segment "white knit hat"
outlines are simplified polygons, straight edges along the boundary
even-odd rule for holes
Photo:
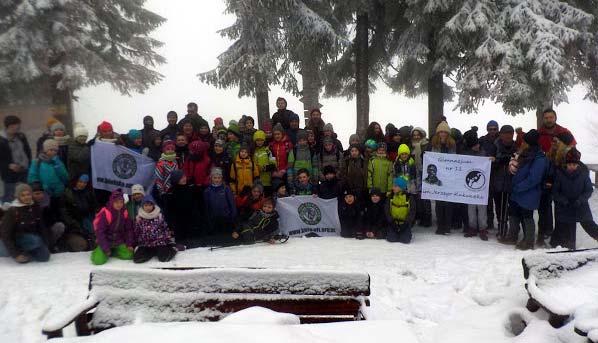
[[[79,123],[75,123],[73,131],[75,139],[76,138],[81,136],[88,137],[88,131],[86,127],[83,124]]]
[[[141,194],[145,196],[144,186],[143,188],[143,186],[139,184],[136,184],[131,187],[131,194]]]
[[[59,149],[59,145],[57,141],[53,139],[48,139],[44,141],[42,147],[43,147],[43,151],[45,152],[51,149],[57,150]]]

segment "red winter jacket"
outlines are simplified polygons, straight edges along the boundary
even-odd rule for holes
[[[183,166],[184,173],[194,185],[206,187],[210,185],[210,169],[211,161],[208,152],[209,144],[200,140],[196,140],[189,144],[189,156]]]
[[[548,153],[551,147],[553,138],[558,135],[564,133],[570,133],[569,130],[557,124],[556,124],[554,128],[550,130],[542,126],[538,131],[540,135],[539,140],[539,144],[543,152]],[[574,138],[570,146],[574,146],[577,144]]]
[[[272,141],[270,144],[270,150],[272,154],[276,159],[277,172],[285,173],[289,166],[288,163],[288,156],[290,152],[291,152],[293,148],[293,144],[289,140],[286,134],[281,141]]]

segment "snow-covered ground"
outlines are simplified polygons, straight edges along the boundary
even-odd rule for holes
[[[202,248],[181,252],[171,263],[161,264],[155,260],[140,266],[130,262],[110,260],[106,267],[141,268],[172,266],[208,266],[257,267],[368,272],[371,276],[371,306],[368,311],[369,318],[375,320],[394,320],[405,324],[420,343],[434,342],[484,342],[488,343],[503,342],[585,342],[582,338],[574,334],[571,325],[555,330],[545,321],[539,320],[531,323],[522,335],[515,336],[510,332],[509,315],[513,310],[524,307],[527,299],[520,258],[535,252],[517,252],[512,247],[498,244],[493,237],[488,243],[475,238],[465,238],[459,232],[447,237],[434,235],[433,230],[416,227],[414,231],[414,240],[411,245],[392,244],[384,241],[356,240],[337,238],[296,238],[283,245],[242,246],[212,251]],[[40,331],[43,320],[86,298],[89,273],[92,268],[88,253],[53,254],[50,263],[19,265],[7,258],[0,258],[0,342],[20,342],[29,343],[45,341]],[[598,247],[580,228],[578,235],[578,248]],[[598,206],[598,197],[593,197],[594,214]],[[150,326],[148,332],[160,331],[160,327]],[[187,328],[199,332],[211,328]],[[396,341],[397,337],[393,335],[388,341]]]

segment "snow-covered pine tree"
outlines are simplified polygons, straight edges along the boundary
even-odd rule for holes
[[[459,108],[470,112],[475,110],[480,101],[486,98],[501,103],[505,113],[516,114],[535,109],[540,126],[541,113],[544,108],[567,101],[567,93],[576,83],[584,83],[589,87],[588,98],[595,101],[597,92],[596,87],[598,79],[596,69],[591,67],[598,59],[598,43],[596,32],[596,18],[588,10],[596,11],[596,1],[520,0],[504,0],[496,2],[500,12],[475,50],[473,57],[466,62],[466,66],[458,76],[457,85],[459,92]]]
[[[35,97],[36,91],[51,91],[54,103],[60,103],[65,96],[69,97],[74,92],[82,87],[107,82],[123,94],[128,94],[132,91],[142,92],[160,81],[162,76],[152,68],[166,60],[155,51],[163,44],[148,35],[166,20],[143,7],[146,0],[65,1],[61,0],[0,0],[0,102],[20,102],[24,96]]]

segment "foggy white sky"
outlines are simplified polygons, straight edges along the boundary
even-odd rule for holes
[[[102,120],[111,121],[118,132],[125,132],[132,128],[141,128],[143,115],[152,115],[156,123],[156,128],[160,129],[166,125],[166,113],[173,109],[181,116],[186,113],[186,103],[193,101],[198,103],[200,113],[212,124],[215,117],[223,117],[226,123],[231,119],[237,119],[243,114],[255,116],[255,100],[251,98],[237,98],[237,89],[221,90],[201,83],[195,75],[213,68],[217,65],[217,56],[227,48],[230,43],[215,32],[231,24],[234,18],[223,14],[224,6],[223,1],[149,0],[148,8],[167,18],[167,22],[155,32],[154,37],[166,43],[160,53],[167,58],[167,64],[160,66],[159,71],[165,76],[163,81],[143,94],[134,94],[130,97],[122,96],[107,85],[85,89],[78,92],[79,100],[75,105],[76,120],[82,122],[93,132],[93,128]],[[393,122],[397,127],[408,124],[427,128],[427,101],[425,97],[410,99],[390,92],[388,88],[380,85],[376,94],[371,96],[370,120],[384,124]],[[598,162],[598,153],[594,152],[598,146],[598,137],[590,131],[591,117],[598,123],[598,105],[583,100],[583,91],[575,89],[569,97],[569,103],[557,107],[559,123],[571,129],[579,142],[585,162]],[[516,127],[521,126],[526,130],[535,126],[535,119],[533,114],[514,117],[503,114],[500,106],[486,102],[477,114],[468,115],[453,111],[454,104],[445,104],[445,112],[450,125],[465,131],[472,125],[477,125],[483,135],[486,123],[492,119],[497,120],[500,125],[508,123]],[[355,102],[339,98],[331,99],[321,99],[324,120],[332,123],[341,140],[346,143],[350,134],[355,131]],[[303,108],[298,99],[273,86],[270,93],[271,113],[275,110],[274,101],[280,95],[288,100],[289,108],[300,114]]]

